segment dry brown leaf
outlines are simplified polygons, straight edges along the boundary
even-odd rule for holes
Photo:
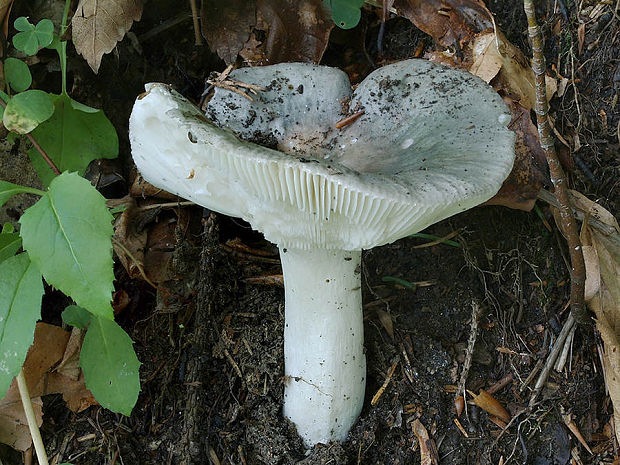
[[[600,276],[599,258],[595,247],[591,245],[583,245],[582,248],[584,258],[586,273],[585,287],[584,294],[584,299],[586,302],[590,300],[599,292],[601,283]]]
[[[211,49],[217,53],[228,65],[235,62],[238,54],[244,47],[250,36],[252,29],[256,24],[256,0],[228,0],[224,3],[220,0],[203,0],[201,7],[201,25],[202,33]]]
[[[578,39],[578,54],[581,55],[583,50],[583,47],[585,39],[585,30],[586,26],[585,23],[581,23],[578,27],[577,31]]]
[[[470,39],[478,32],[493,27],[493,22],[487,8],[481,0],[396,0],[394,6],[400,15],[408,19],[420,29],[431,36],[441,45],[445,47],[451,47],[457,44],[461,46]]]
[[[102,56],[112,51],[117,44],[131,27],[132,23],[140,20],[143,7],[141,0],[80,0],[72,20],[72,39],[78,53],[84,57],[93,71],[97,73],[101,63]]]
[[[66,377],[58,373],[50,373],[47,378],[47,388],[45,394],[58,393],[62,393],[63,399],[66,403],[68,408],[74,412],[80,412],[93,405],[98,404],[91,392],[86,388],[84,378],[83,372],[81,372],[79,378],[75,380]]]
[[[420,465],[437,465],[439,461],[438,455],[435,443],[432,439],[430,439],[426,429],[419,419],[415,419],[412,424],[412,428],[414,433],[418,439],[420,447],[421,458]]]
[[[139,225],[143,222],[138,217],[138,211],[136,207],[136,203],[134,199],[127,199],[126,208],[120,216],[116,220],[114,226],[115,230],[114,235],[116,245],[114,248],[115,252],[128,274],[132,278],[137,278],[141,276],[140,267],[144,267],[144,252],[147,242],[147,231]],[[150,213],[156,213],[155,211]]]
[[[71,338],[70,333],[56,326],[40,322],[36,325],[33,345],[28,352],[23,368],[24,375],[35,409],[35,414],[38,424],[42,425],[42,413],[40,396],[55,393],[62,393],[68,407],[75,411],[80,411],[96,403],[91,393],[86,389],[82,373],[76,381],[57,373],[49,372],[65,358],[68,363],[76,352],[75,344],[68,345]],[[8,444],[18,450],[24,450],[30,447],[31,440],[16,381],[14,380],[4,398],[0,400],[0,442]]]
[[[615,217],[603,207],[597,203],[589,199],[584,195],[577,191],[573,190],[569,190],[569,194],[574,208],[581,210],[586,215],[612,227],[620,234],[620,227]]]
[[[0,0],[0,25],[5,38],[8,37],[8,33],[9,19],[12,6],[14,0]],[[4,51],[2,41],[0,41],[0,53]]]
[[[535,85],[534,74],[525,55],[516,47],[509,42],[501,32],[484,32],[477,35],[473,42],[473,53],[472,57],[473,63],[469,70],[497,88],[501,89],[504,93],[517,101],[528,110],[533,109],[535,101]],[[546,76],[547,100],[551,99],[557,89],[557,84],[555,79]]]
[[[589,227],[586,223],[582,227],[581,236],[586,266],[586,301],[590,310],[595,313],[597,328],[604,343],[603,360],[605,379],[606,385],[614,407],[614,421],[616,438],[620,438],[620,231],[617,220],[605,209],[576,191],[570,191],[571,198],[574,207],[582,211],[586,217],[594,217],[599,221],[612,227],[611,233],[606,234],[597,228]]]
[[[136,198],[141,198],[154,197],[171,200],[180,200],[179,197],[164,190],[156,187],[144,180],[136,171],[134,174],[135,175],[129,191],[130,196]]]
[[[322,0],[257,0],[256,26],[244,48],[239,54],[251,65],[265,65],[286,62],[319,62],[327,46],[330,33],[334,25],[330,12]]]
[[[510,415],[501,404],[500,402],[496,400],[493,396],[481,388],[479,394],[477,395],[470,391],[467,392],[473,397],[473,402],[479,407],[488,413],[497,417],[506,423],[510,421],[511,417]]]
[[[65,349],[61,362],[54,370],[57,373],[73,380],[78,380],[81,372],[79,365],[79,357],[82,344],[85,333],[85,329],[74,327],[72,329],[70,337]]]
[[[390,313],[380,308],[376,310],[378,317],[381,324],[388,334],[394,342],[394,330],[392,317]]]
[[[489,205],[501,205],[520,210],[529,211],[534,207],[538,194],[544,185],[550,183],[545,154],[539,143],[538,132],[532,121],[528,110],[512,99],[504,98],[511,111],[512,119],[509,128],[515,132],[515,161],[511,172],[496,195],[485,203]]]
[[[21,401],[18,397],[0,406],[0,443],[6,444],[19,451],[24,451],[30,448],[32,443],[31,436]],[[33,408],[38,426],[42,425],[42,401],[40,397],[32,399]]]

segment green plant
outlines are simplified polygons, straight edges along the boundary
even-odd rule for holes
[[[129,416],[139,393],[139,362],[133,349],[131,339],[114,320],[111,302],[114,276],[111,238],[113,233],[112,217],[105,198],[81,175],[93,159],[117,157],[118,139],[115,129],[102,111],[76,102],[67,94],[66,61],[66,43],[61,38],[66,29],[70,1],[67,1],[59,36],[54,34],[54,24],[45,19],[34,25],[21,16],[14,23],[17,32],[12,42],[16,49],[28,55],[34,55],[43,47],[57,50],[61,65],[62,87],[60,94],[52,94],[31,88],[32,78],[28,65],[16,58],[7,58],[4,62],[6,91],[0,94],[3,103],[1,116],[5,127],[18,136],[25,135],[34,144],[28,153],[46,191],[0,180],[0,208],[13,194],[35,194],[41,198],[21,216],[19,234],[8,224],[3,226],[0,236],[0,397],[4,396],[13,378],[19,374],[27,352],[33,341],[35,325],[40,316],[44,280],[70,297],[79,306],[70,306],[63,312],[63,320],[68,324],[86,329],[80,360],[87,386],[102,406]]]
[[[361,16],[361,12],[360,10],[365,0],[324,0],[325,4],[331,9],[333,19],[336,25],[343,29],[349,29],[354,27],[359,23]]]

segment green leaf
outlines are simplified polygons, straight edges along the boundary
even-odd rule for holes
[[[13,379],[19,372],[26,357],[27,352],[33,341],[36,322],[40,318],[43,289],[43,285],[40,272],[30,261],[27,254],[23,253],[12,257],[0,263],[0,398],[4,397]]]
[[[36,26],[34,32],[38,40],[39,48],[46,47],[51,44],[54,37],[54,26],[52,21],[48,19],[42,19]]]
[[[41,123],[49,119],[54,114],[54,107],[50,95],[43,91],[39,90],[28,90],[12,97],[5,108],[3,118],[3,123],[8,130],[21,134],[25,134],[31,132]]]
[[[107,208],[104,197],[86,180],[74,173],[64,173],[52,181],[48,191],[37,203],[25,211],[20,220],[23,246],[28,252],[32,261],[39,267],[47,282],[71,297],[80,306],[95,314],[112,319],[113,313],[110,302],[113,289],[113,267],[111,237],[113,232],[112,217]]]
[[[354,27],[359,23],[361,16],[361,12],[360,10],[365,0],[324,0],[324,1],[332,11],[332,17],[336,25],[343,29],[349,29]]]
[[[132,341],[125,331],[114,321],[93,316],[92,320],[83,342],[80,358],[80,365],[84,373],[86,387],[90,390],[98,402],[105,408],[129,416],[140,391],[139,368],[140,364],[134,351]]]
[[[20,17],[15,20],[14,25],[19,32],[13,37],[13,45],[19,50],[31,56],[36,54],[40,48],[50,45],[53,39],[53,31],[54,27],[52,22],[48,19],[43,19],[35,26],[24,17]]]
[[[15,184],[5,181],[0,181],[0,207],[13,196],[17,194],[24,193],[28,193],[41,195],[45,195],[45,192],[38,189],[32,188],[25,186]]]
[[[118,139],[115,129],[102,111],[86,112],[73,106],[78,102],[73,102],[67,94],[52,95],[55,109],[53,116],[34,131],[33,136],[61,171],[77,171],[81,176],[91,161],[100,158],[115,158],[118,154]],[[55,176],[53,172],[39,155],[36,149],[31,149],[28,153],[35,168],[43,184],[47,185]]]
[[[81,307],[75,305],[71,305],[66,307],[62,314],[62,318],[63,322],[69,325],[79,328],[86,328],[90,322],[91,318],[91,314],[86,310]]]
[[[16,30],[21,31],[27,31],[34,30],[34,25],[32,25],[26,17],[21,16],[17,18],[14,22],[14,26]]]
[[[32,83],[32,77],[28,67],[23,61],[9,57],[4,61],[4,69],[6,81],[14,92],[21,92],[29,88]]]
[[[3,227],[0,236],[0,262],[1,262],[15,255],[21,246],[21,239],[18,233],[13,232],[13,228],[11,223],[6,223]]]
[[[383,278],[382,276],[382,281],[388,283],[394,283],[411,290],[416,290],[417,286],[417,285],[401,278],[394,277],[390,276],[384,276]]]

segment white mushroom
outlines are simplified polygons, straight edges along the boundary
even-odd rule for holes
[[[438,221],[486,201],[496,193],[512,168],[514,135],[506,126],[510,118],[503,101],[485,82],[467,73],[421,60],[407,60],[373,71],[353,93],[345,73],[331,68],[296,63],[235,70],[231,78],[268,88],[252,102],[237,94],[218,89],[208,105],[208,121],[199,110],[165,84],[150,84],[135,104],[129,125],[133,157],[143,177],[154,185],[223,214],[243,218],[280,247],[285,287],[285,388],[284,415],[294,423],[307,446],[332,440],[344,440],[362,408],[365,388],[365,366],[360,275],[361,250],[388,243],[421,230]],[[347,103],[352,112],[365,111],[356,122],[337,130],[334,124],[344,116],[343,103]],[[267,142],[271,149],[250,141]]]

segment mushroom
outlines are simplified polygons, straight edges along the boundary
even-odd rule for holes
[[[136,102],[129,122],[133,158],[143,177],[152,184],[222,214],[242,218],[279,246],[285,286],[284,360],[285,370],[284,416],[291,420],[307,446],[332,440],[344,440],[362,410],[365,390],[366,363],[364,354],[361,285],[361,250],[386,244],[419,231],[436,222],[489,200],[499,189],[514,163],[514,135],[507,127],[510,113],[500,97],[482,80],[465,72],[420,60],[407,60],[375,70],[352,92],[347,76],[338,69],[299,63],[239,69],[230,74],[235,80],[266,87],[253,101],[230,91],[216,89],[204,115],[193,105],[165,84],[150,84]],[[346,115],[347,109],[361,116],[350,125],[334,125]]]

